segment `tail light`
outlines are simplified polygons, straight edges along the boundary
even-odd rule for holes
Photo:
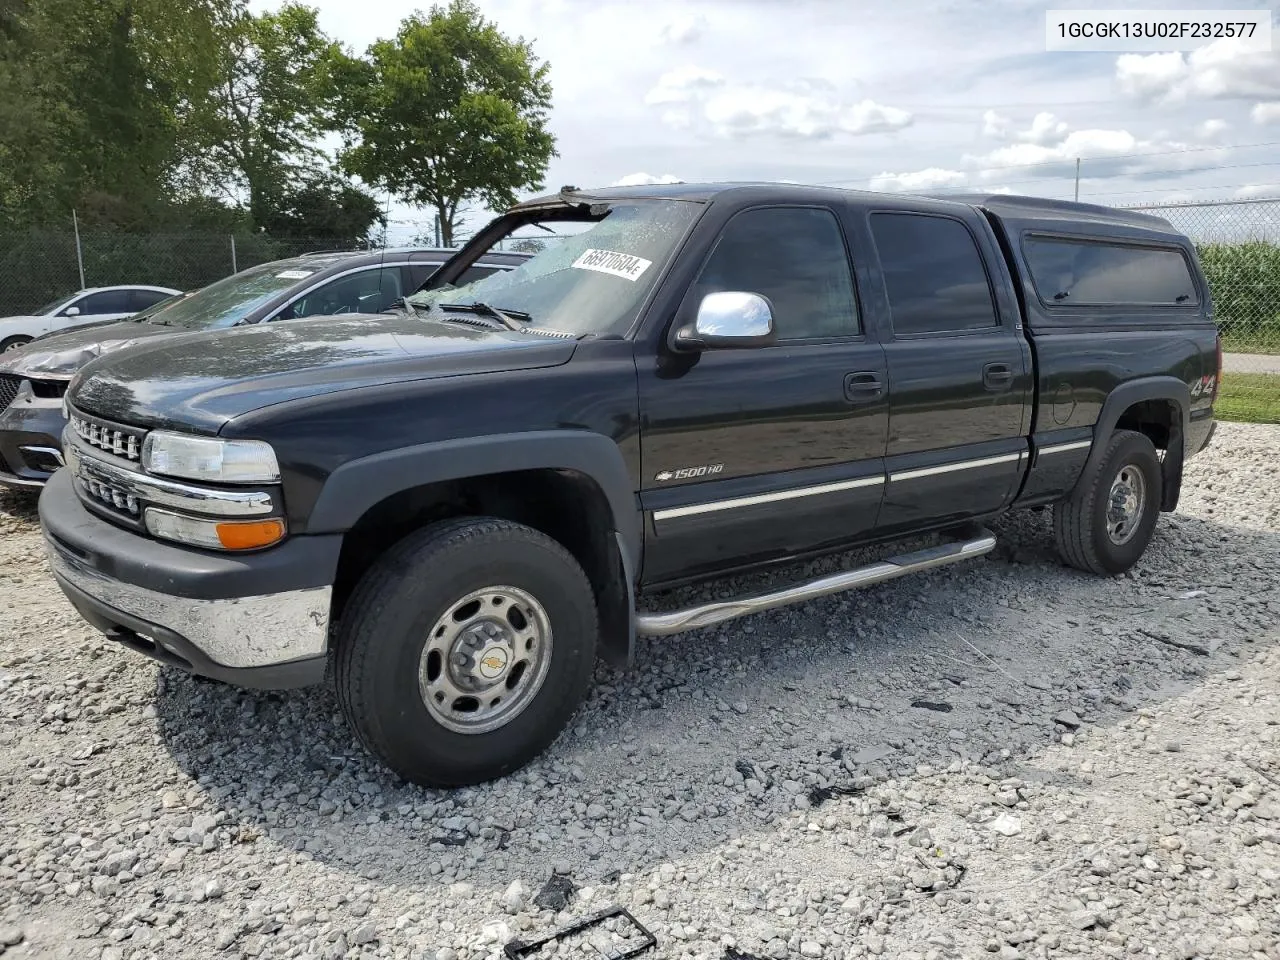
[[[1216,402],[1221,382],[1223,366],[1223,352],[1221,335],[1216,336],[1216,368],[1211,396],[1211,402]]]

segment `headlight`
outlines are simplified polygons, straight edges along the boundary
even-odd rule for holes
[[[271,483],[280,480],[279,467],[273,450],[267,442],[252,440],[227,440],[199,437],[157,430],[149,433],[143,445],[142,460],[144,468],[150,473],[182,478],[225,483]]]

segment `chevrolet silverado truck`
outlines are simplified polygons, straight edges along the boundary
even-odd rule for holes
[[[302,687],[332,676],[345,717],[368,750],[407,781],[438,786],[473,784],[518,769],[549,747],[585,697],[597,658],[630,663],[638,635],[666,635],[980,556],[996,544],[982,522],[1016,508],[1051,507],[1055,540],[1066,565],[1113,576],[1139,562],[1162,512],[1176,508],[1185,460],[1209,444],[1221,357],[1206,284],[1191,243],[1160,218],[1102,207],[1013,196],[911,197],[777,184],[674,185],[562,191],[516,205],[487,226],[393,314],[340,316],[157,338],[92,360],[67,389],[66,465],[49,480],[38,505],[53,575],[82,616],[111,638],[174,667],[245,687]],[[655,614],[642,598],[667,587],[857,546],[909,538],[925,546],[884,550],[887,559],[761,593]],[[534,224],[558,232],[540,253],[510,271],[459,286],[453,282],[500,239]]]

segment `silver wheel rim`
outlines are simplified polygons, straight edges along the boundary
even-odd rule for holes
[[[1146,482],[1142,473],[1135,465],[1126,465],[1118,473],[1111,487],[1107,511],[1107,530],[1109,538],[1116,545],[1126,544],[1134,537],[1143,516],[1146,497]]]
[[[5,346],[2,352],[9,352],[18,349],[31,341],[16,341]]]
[[[504,726],[521,713],[535,697],[546,679],[552,652],[552,634],[548,614],[531,594],[512,586],[492,586],[473,591],[455,601],[431,628],[420,658],[418,677],[420,695],[432,718],[450,731],[466,734],[483,734]]]

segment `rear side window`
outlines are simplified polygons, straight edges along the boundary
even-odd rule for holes
[[[1176,249],[1097,242],[1032,237],[1025,240],[1023,248],[1037,295],[1046,303],[1060,305],[1196,305],[1199,301],[1196,286],[1183,253]]]
[[[871,227],[885,280],[895,335],[946,333],[993,328],[999,323],[982,256],[970,231],[962,222],[948,218],[913,214],[878,213],[871,216]]]
[[[161,291],[141,290],[135,290],[129,292],[129,309],[140,311],[146,309],[171,296],[172,295]]]

